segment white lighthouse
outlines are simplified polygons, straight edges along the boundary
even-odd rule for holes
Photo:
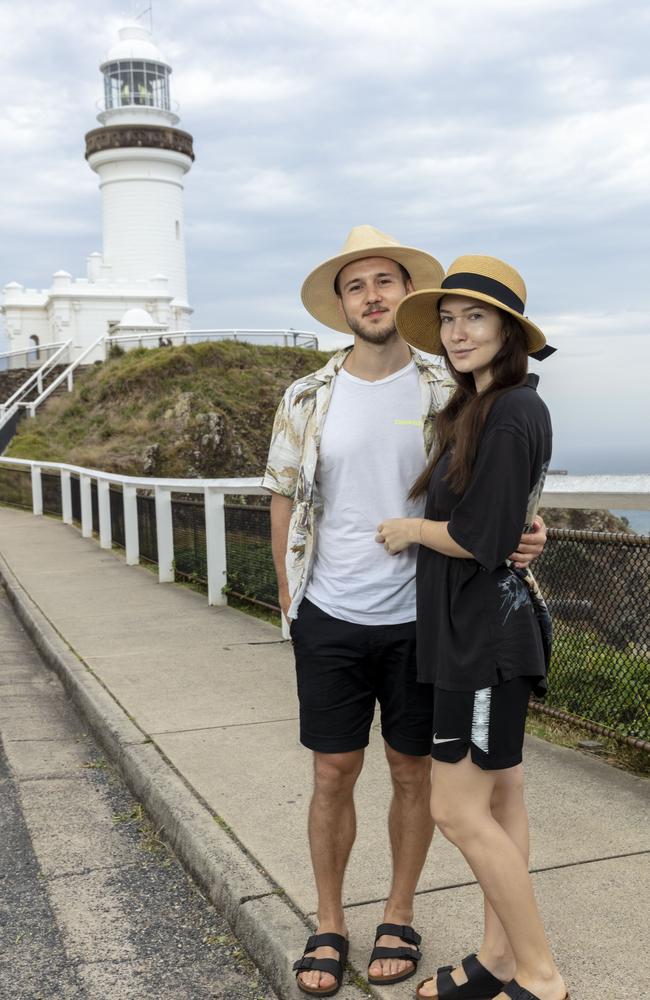
[[[91,168],[99,175],[102,200],[103,236],[103,258],[117,280],[134,281],[146,280],[155,274],[164,274],[173,297],[171,306],[177,320],[188,312],[183,211],[183,180],[194,159],[191,135],[176,128],[179,118],[171,111],[169,85],[171,70],[145,28],[134,24],[120,29],[118,42],[111,48],[100,68],[104,76],[105,109],[97,117],[103,126],[86,134],[86,157]]]
[[[67,271],[56,270],[48,290],[27,289],[14,280],[3,288],[0,305],[11,350],[31,350],[48,344],[72,341],[75,356],[103,336],[138,328],[163,332],[188,329],[192,309],[188,303],[182,185],[194,159],[192,136],[176,127],[180,118],[172,110],[169,87],[171,67],[154,43],[150,31],[135,22],[120,29],[119,36],[100,66],[104,84],[103,107],[97,118],[101,125],[86,134],[86,159],[99,178],[102,203],[102,251],[88,255],[86,277],[73,278]]]

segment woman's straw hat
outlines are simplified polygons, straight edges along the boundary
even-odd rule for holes
[[[359,225],[351,230],[340,253],[317,267],[307,277],[302,287],[301,299],[309,313],[322,324],[340,332],[353,333],[340,310],[334,284],[339,271],[352,261],[370,257],[384,257],[399,263],[409,272],[414,288],[438,287],[445,273],[439,262],[430,255],[420,250],[403,246],[392,237],[369,225]]]
[[[439,287],[418,290],[405,297],[396,310],[396,324],[399,334],[412,346],[436,355],[443,355],[440,333],[439,301],[447,294],[464,296],[484,301],[514,316],[526,333],[528,353],[535,356],[541,350],[543,357],[552,352],[552,348],[545,348],[546,339],[541,330],[524,315],[526,296],[526,286],[520,274],[510,265],[493,257],[474,255],[466,255],[458,258],[453,262]]]

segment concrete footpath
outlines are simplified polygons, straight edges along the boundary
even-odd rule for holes
[[[127,567],[122,559],[58,521],[0,507],[0,574],[15,610],[97,738],[188,869],[227,916],[232,928],[283,999],[299,996],[289,966],[302,951],[316,907],[305,832],[310,783],[310,755],[298,744],[292,654],[277,628],[228,608],[208,608],[204,597],[174,584],[159,585],[156,576],[143,567]],[[569,750],[527,738],[526,759],[534,880],[554,952],[575,1000],[625,1000],[650,996],[647,929],[650,924],[650,783]],[[386,825],[389,786],[379,733],[374,730],[357,792],[358,836],[345,885],[345,902],[351,938],[351,973],[339,995],[344,1000],[370,995],[398,1000],[413,996],[415,979],[394,987],[369,991],[361,982],[388,887],[389,859]],[[476,949],[481,935],[480,894],[461,855],[440,837],[435,838],[419,887],[414,924],[424,937],[420,978]]]

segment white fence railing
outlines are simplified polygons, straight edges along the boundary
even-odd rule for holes
[[[55,343],[42,345],[35,345],[28,347],[0,353],[0,372],[10,371],[17,368],[27,368],[32,369],[40,367],[50,356],[63,345],[63,341]]]
[[[318,339],[312,332],[298,330],[234,329],[204,329],[175,332],[161,332],[121,335],[112,335],[106,338],[106,350],[110,349],[111,345],[117,345],[127,350],[136,347],[176,346],[186,344],[210,341],[229,340],[264,344],[269,343],[281,346],[300,346],[305,348],[318,350]]]
[[[32,461],[0,457],[0,468],[29,469],[31,474],[31,504],[34,516],[43,515],[42,472],[60,474],[62,521],[67,524],[73,524],[71,476],[78,476],[80,485],[81,533],[85,538],[93,535],[91,488],[94,480],[97,487],[99,523],[99,545],[108,550],[113,545],[109,491],[111,484],[122,487],[126,564],[133,565],[140,561],[137,501],[138,489],[154,495],[159,583],[174,582],[175,565],[171,501],[173,493],[203,495],[207,560],[208,604],[225,604],[224,589],[227,577],[224,498],[228,495],[265,495],[261,478],[229,479],[170,479],[124,476],[62,463]],[[541,504],[551,507],[650,509],[650,475],[628,476],[551,476],[547,480]]]
[[[31,475],[32,510],[35,516],[43,516],[43,492],[41,475],[43,471],[60,473],[62,518],[65,524],[73,524],[72,508],[71,475],[79,476],[81,509],[81,533],[83,537],[93,537],[91,486],[96,481],[99,519],[99,545],[106,549],[112,548],[112,532],[109,490],[111,484],[122,486],[126,562],[131,566],[140,562],[137,501],[137,490],[145,490],[154,495],[155,503],[159,583],[174,582],[174,549],[171,500],[173,493],[201,494],[204,498],[208,591],[208,604],[225,604],[226,563],[224,496],[229,495],[266,495],[259,478],[241,479],[170,479],[122,476],[62,463],[40,462],[0,457],[0,467],[30,468]]]
[[[48,358],[29,376],[4,403],[0,404],[0,427],[7,422],[20,406],[24,406],[26,397],[33,392],[36,391],[40,399],[44,392],[44,379],[54,367],[63,363],[63,359],[72,344],[71,340],[63,343],[54,351],[50,353]]]

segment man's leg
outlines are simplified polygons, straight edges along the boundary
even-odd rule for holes
[[[385,750],[391,773],[393,792],[389,813],[389,829],[393,866],[391,887],[384,911],[384,922],[411,926],[413,919],[414,895],[432,838],[434,827],[430,812],[431,776],[431,756],[412,756],[400,753],[385,743]],[[407,971],[414,964],[404,959],[378,959],[369,966],[369,974],[374,977],[397,975]],[[404,942],[394,936],[382,936],[376,944],[383,947],[404,947]]]
[[[345,871],[356,834],[356,818],[353,795],[355,785],[363,764],[364,750],[337,754],[314,753],[314,789],[309,811],[309,841],[318,899],[318,933],[332,932],[347,936],[342,900],[342,888]],[[328,972],[300,972],[300,980],[308,987],[326,989],[334,986],[334,979]],[[334,949],[324,947],[308,954],[321,958],[340,958]]]

